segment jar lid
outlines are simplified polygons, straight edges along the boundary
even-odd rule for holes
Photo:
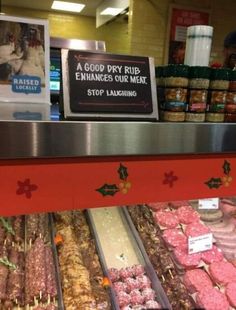
[[[188,78],[189,70],[189,66],[180,64],[181,65],[175,65],[171,64],[166,66],[163,68],[163,73],[164,77],[184,77]]]
[[[209,79],[211,74],[211,68],[206,66],[191,66],[189,70],[189,75],[191,79],[196,78]]]
[[[236,81],[236,70],[231,70],[230,75],[230,81]]]
[[[231,70],[226,68],[222,68],[216,69],[217,68],[212,68],[211,71],[211,80],[229,80],[230,78],[230,72]]]
[[[163,66],[159,66],[155,67],[155,76],[158,77],[163,77]]]

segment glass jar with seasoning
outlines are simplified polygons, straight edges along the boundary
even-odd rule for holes
[[[230,73],[230,78],[229,87],[226,98],[225,113],[225,122],[236,122],[236,70],[232,70]]]
[[[164,121],[183,121],[184,119],[187,102],[187,93],[188,81],[189,67],[185,65],[168,65],[164,67],[163,71],[165,88],[164,93]],[[175,113],[182,113],[179,116]],[[172,111],[173,113],[173,120],[172,117]]]
[[[205,122],[205,115],[207,103],[208,91],[209,86],[210,82],[210,76],[211,70],[209,67],[199,66],[191,66],[189,72],[189,89],[188,102],[186,116],[186,121],[197,122]]]
[[[226,101],[227,91],[229,87],[229,81],[230,69],[222,68],[218,69],[211,69],[211,73],[210,90],[209,92],[207,108],[206,121],[211,122],[222,122],[224,121],[224,117],[225,107]]]

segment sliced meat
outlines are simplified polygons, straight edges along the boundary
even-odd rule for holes
[[[207,288],[203,290],[202,290],[197,294],[196,301],[199,307],[201,307],[206,310],[228,310],[229,308],[229,304],[225,295],[215,288]]]
[[[206,272],[201,269],[194,269],[192,270],[187,270],[185,274],[183,280],[186,287],[191,294],[195,293],[207,288],[211,289],[213,286],[212,282]]]
[[[221,243],[221,241],[224,242],[224,241],[229,242],[234,242],[232,241],[236,242],[236,230],[231,231],[233,232],[217,232],[213,233],[215,239],[219,240]]]
[[[210,225],[208,226],[213,234],[216,233],[226,233],[233,232],[235,228],[235,225],[231,222],[226,222],[225,220],[224,225],[216,227],[214,225],[210,226]]]
[[[216,245],[219,246],[223,246],[225,248],[234,249],[236,254],[236,241],[229,241],[217,240]]]

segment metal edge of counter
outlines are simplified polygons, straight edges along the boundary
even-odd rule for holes
[[[193,123],[129,122],[48,122],[26,121],[0,121],[0,159],[49,158],[101,157],[110,156],[135,156],[158,155],[211,154],[230,153],[236,153],[236,124],[232,123]]]

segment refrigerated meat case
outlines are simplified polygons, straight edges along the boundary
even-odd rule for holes
[[[1,146],[0,150],[2,185],[0,190],[2,199],[1,208],[1,216],[7,216],[45,212],[55,212],[67,210],[88,209],[86,215],[89,219],[92,236],[97,240],[96,247],[100,257],[103,270],[107,276],[107,270],[113,265],[105,256],[106,239],[100,237],[98,231],[104,229],[100,223],[99,217],[108,216],[115,210],[120,218],[121,223],[128,214],[127,210],[119,215],[118,209],[108,207],[121,206],[140,205],[155,202],[161,202],[216,197],[231,197],[235,195],[236,163],[236,124],[216,124],[123,122],[15,122],[1,121],[0,126],[0,136]],[[132,261],[136,266],[140,263],[147,267],[146,273],[152,280],[154,290],[160,292],[158,299],[162,306],[171,309],[170,305],[162,288],[135,228],[129,218],[127,222],[128,236],[132,233],[131,242],[134,246],[135,252],[141,253],[138,261]],[[106,212],[101,215],[97,211],[96,207],[106,207]],[[112,299],[116,300],[113,289],[110,291]],[[116,302],[111,306],[118,310]],[[113,225],[105,227],[115,230]],[[57,260],[57,273],[60,273]],[[55,236],[52,230],[52,241]],[[124,255],[118,259],[124,259]],[[171,273],[170,278],[174,279]]]

